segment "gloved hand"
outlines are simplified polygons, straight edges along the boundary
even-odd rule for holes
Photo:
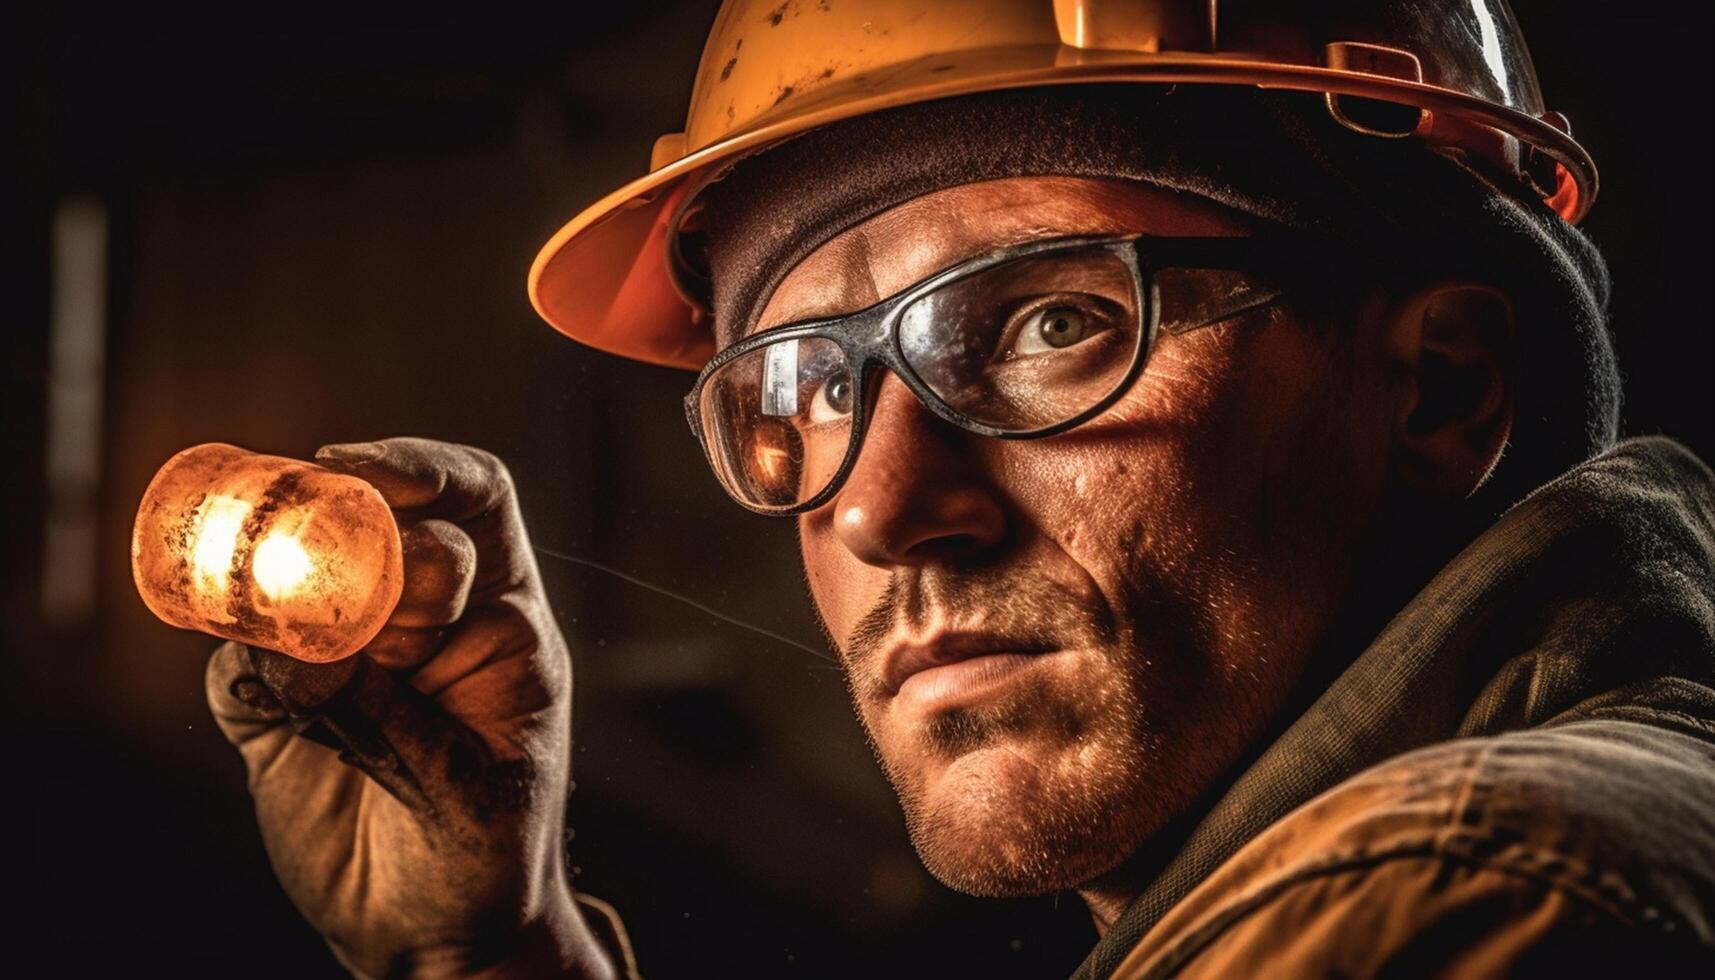
[[[500,460],[481,450],[421,439],[324,447],[316,461],[373,483],[395,512],[404,543],[404,596],[384,629],[361,654],[334,664],[309,665],[273,652],[228,643],[215,651],[206,673],[207,696],[220,729],[244,756],[266,851],[288,894],[347,968],[362,976],[614,976],[614,969],[573,899],[563,864],[563,825],[570,766],[571,668],[567,648],[545,599],[510,477]]]

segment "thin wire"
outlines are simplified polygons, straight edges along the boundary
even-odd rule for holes
[[[623,580],[629,583],[690,606],[717,619],[773,640],[832,663],[837,663],[834,657],[783,635],[736,618],[689,597],[594,560],[539,546],[533,546],[536,552],[543,555],[594,569]]]

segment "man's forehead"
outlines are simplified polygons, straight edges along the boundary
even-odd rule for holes
[[[1069,177],[1032,177],[992,180],[949,187],[909,200],[843,231],[812,251],[781,280],[757,320],[756,330],[862,309],[968,257],[1011,244],[1065,234],[1141,233],[1188,236],[1228,236],[1247,233],[1243,219],[1209,200],[1132,181]]]

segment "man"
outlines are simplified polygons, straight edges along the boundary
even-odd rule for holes
[[[1103,936],[1079,976],[1502,975],[1539,969],[1687,966],[1715,943],[1715,477],[1664,439],[1616,444],[1617,386],[1602,315],[1606,283],[1599,255],[1571,225],[1594,193],[1594,169],[1538,99],[1510,19],[1487,4],[1280,16],[1163,4],[1020,3],[726,6],[711,35],[687,133],[658,143],[656,172],[573,221],[542,253],[530,283],[539,309],[561,329],[610,351],[700,369],[686,412],[723,487],[749,509],[796,517],[810,592],[924,864],[947,885],[980,895],[1082,893]],[[568,886],[559,851],[569,764],[569,656],[546,605],[505,469],[481,450],[399,439],[326,448],[318,459],[374,482],[400,516],[410,584],[388,627],[360,659],[316,669],[229,644],[210,661],[210,705],[247,760],[265,842],[288,893],[358,975],[607,977],[635,972],[617,918]]]

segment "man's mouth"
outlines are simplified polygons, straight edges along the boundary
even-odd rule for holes
[[[962,632],[933,634],[919,639],[898,642],[887,648],[882,661],[885,693],[890,698],[900,698],[924,709],[946,707],[976,699],[1008,682],[1055,648],[992,634]]]

